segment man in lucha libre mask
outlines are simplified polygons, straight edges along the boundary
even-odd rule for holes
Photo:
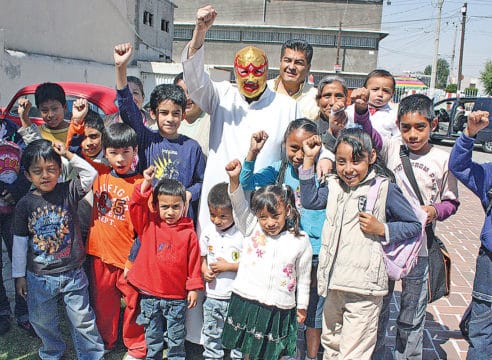
[[[201,109],[210,114],[210,123],[209,154],[203,182],[201,198],[206,199],[211,186],[229,180],[224,168],[227,163],[236,158],[243,159],[249,148],[252,133],[264,130],[269,136],[255,163],[255,168],[259,169],[281,159],[281,151],[284,132],[290,121],[300,117],[296,102],[287,96],[276,93],[266,86],[268,62],[265,52],[259,48],[248,46],[238,51],[233,60],[237,86],[228,82],[213,82],[204,70],[205,38],[207,32],[214,22],[217,13],[213,7],[209,5],[198,9],[195,19],[196,23],[192,39],[182,52],[183,73],[190,97]],[[198,232],[210,223],[206,200],[200,204],[198,227]]]

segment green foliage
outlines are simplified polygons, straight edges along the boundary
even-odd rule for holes
[[[457,91],[457,84],[448,84],[445,89],[446,92],[449,93],[456,93]]]
[[[485,63],[485,65],[484,69],[481,73],[481,74],[480,78],[483,84],[485,89],[485,93],[488,95],[492,95],[492,60],[490,60]]]
[[[447,82],[447,81],[449,74],[449,63],[444,59],[443,58],[439,58],[437,62],[436,86],[436,88],[441,89],[445,89]],[[427,75],[431,75],[432,73],[432,66],[428,64],[424,70],[424,74]]]

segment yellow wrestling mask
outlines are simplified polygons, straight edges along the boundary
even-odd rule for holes
[[[268,64],[268,60],[263,50],[252,46],[248,46],[237,52],[234,62],[234,68],[239,91],[247,98],[256,98],[264,91],[266,87]]]

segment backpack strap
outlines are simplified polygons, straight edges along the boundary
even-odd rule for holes
[[[378,195],[379,189],[381,184],[385,178],[381,177],[382,176],[378,176],[372,180],[369,190],[367,194],[365,208],[365,212],[372,213],[374,208],[375,203]]]
[[[411,185],[413,189],[415,194],[418,198],[419,201],[421,205],[425,205],[420,191],[410,162],[408,149],[405,145],[401,145],[400,148],[400,157],[403,167],[405,174]]]

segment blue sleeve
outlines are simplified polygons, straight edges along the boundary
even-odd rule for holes
[[[135,260],[137,256],[141,245],[140,238],[137,236],[135,236],[128,258],[129,261],[133,263]]]
[[[192,201],[196,201],[200,198],[202,187],[203,181],[206,162],[205,157],[200,147],[197,142],[195,149],[195,164],[192,176],[192,182],[190,186],[186,190],[192,193]]]
[[[413,210],[410,204],[396,184],[392,183],[389,183],[386,205],[386,224],[389,230],[389,235],[388,237],[390,242],[400,242],[407,239],[416,237],[422,232],[422,225]]]
[[[317,187],[313,168],[307,170],[303,170],[302,167],[299,170],[300,195],[302,207],[306,209],[318,210],[325,209],[327,204],[328,190],[326,180],[321,186]]]
[[[248,191],[254,190],[258,187],[264,186],[266,185],[275,184],[278,176],[278,170],[272,165],[264,168],[260,170],[256,173],[254,173],[254,169],[255,161],[244,161],[240,175],[240,182],[242,186],[243,190]]]
[[[474,138],[469,137],[462,133],[455,143],[452,149],[449,160],[449,169],[456,177],[460,181],[468,188],[479,197],[484,207],[488,205],[488,200],[486,194],[492,185],[492,163],[479,164],[472,161],[472,155],[474,140]]]
[[[134,101],[127,84],[123,89],[117,90],[117,101],[121,119],[125,123],[133,128],[137,134],[139,147],[139,156],[144,153],[144,151],[150,144],[152,135],[155,134],[152,130],[148,129],[144,124],[142,120],[142,113]]]

